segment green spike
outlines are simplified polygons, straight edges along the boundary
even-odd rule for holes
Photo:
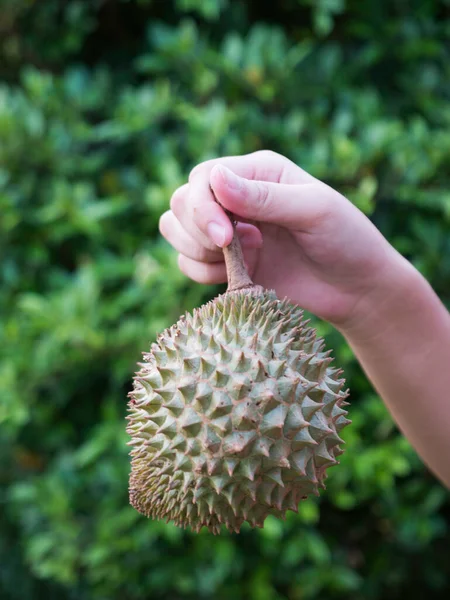
[[[222,495],[228,502],[231,508],[233,505],[233,495],[235,494],[236,488],[236,484],[231,484],[226,487],[222,492]],[[231,477],[232,472],[229,476]]]
[[[272,391],[267,390],[258,395],[254,403],[259,407],[263,414],[267,414],[278,407],[280,403],[277,399]]]
[[[248,339],[247,344],[248,348],[254,351],[256,351],[258,347],[258,341],[259,335],[258,337],[258,332],[256,332]],[[245,339],[245,332],[243,332],[243,339]]]
[[[215,364],[212,363],[201,357],[200,362],[200,373],[203,378],[207,378],[215,372],[216,368]]]
[[[259,359],[256,363],[252,365],[252,369],[250,373],[249,374],[253,382],[261,382],[265,381],[269,374],[267,373],[263,364]]]
[[[316,465],[320,467],[326,465],[333,465],[337,462],[333,456],[329,453],[325,440],[319,444],[314,454],[314,458]]]
[[[144,388],[147,393],[151,394],[154,390],[155,386],[158,387],[158,383],[155,381],[160,382],[162,381],[160,377],[156,378],[152,378],[155,383],[149,381],[149,377],[144,377],[138,376],[135,378],[135,382],[136,382]]]
[[[226,322],[228,327],[233,330],[237,331],[238,327],[238,321],[236,317],[236,313],[235,309],[231,309],[230,313]]]
[[[162,426],[158,429],[157,433],[163,433],[168,436],[172,438],[177,434],[177,424],[175,419],[173,418],[167,417],[164,422]]]
[[[276,408],[264,415],[263,421],[260,426],[260,431],[265,435],[271,438],[277,438],[281,437],[283,428],[287,413],[288,409],[286,405],[279,404]]]
[[[223,314],[220,314],[217,319],[215,323],[214,330],[216,334],[220,334],[222,332],[224,325],[224,319]]]
[[[160,367],[156,367],[156,368],[160,375],[162,380],[163,385],[165,385],[177,379],[178,375],[178,370],[173,368]]]
[[[180,420],[181,428],[185,431],[188,436],[192,437],[197,435],[200,431],[202,423],[202,420],[199,414],[191,408],[186,408]]]
[[[240,352],[237,356],[236,360],[234,362],[234,367],[233,372],[238,373],[245,373],[250,369],[251,365],[251,359],[245,357],[244,353]]]
[[[159,474],[161,474],[167,470],[169,471],[173,471],[173,458],[176,454],[171,447],[170,440],[168,440],[155,457],[159,458],[161,457],[170,459],[165,466],[164,470],[160,470]]]
[[[182,471],[186,473],[189,473],[192,469],[192,465],[191,461],[188,457],[181,453],[177,453],[177,457],[175,461],[173,466],[174,470]]]
[[[289,458],[293,469],[302,476],[306,476],[306,466],[311,457],[311,451],[306,447],[301,450],[292,453]]]
[[[267,370],[270,376],[275,378],[276,379],[280,379],[284,373],[286,368],[286,360],[271,360],[268,365]]]
[[[194,482],[194,475],[193,473],[188,471],[184,471],[183,474],[184,479],[183,480],[182,489],[184,494],[186,495],[191,490],[193,482]]]
[[[256,456],[266,457],[270,457],[270,449],[274,442],[267,438],[261,437],[256,440],[253,449],[253,451]]]
[[[195,489],[198,489],[202,485],[204,481],[204,477],[198,476],[203,473],[206,466],[206,460],[204,456],[196,456],[192,458],[193,465],[193,471],[196,476],[195,485]]]
[[[206,382],[200,382],[197,387],[195,399],[195,402],[200,410],[200,412],[205,413],[210,408],[213,396],[213,388]]]
[[[296,390],[299,380],[295,378],[283,377],[277,380],[277,385],[278,391],[280,395],[284,402],[292,403],[295,399],[295,394]]]
[[[206,349],[210,354],[215,354],[219,348],[219,344],[215,339],[213,335],[211,335],[207,344]]]
[[[232,430],[232,423],[231,419],[228,414],[221,417],[215,418],[210,421],[210,426],[222,436]]]
[[[183,360],[183,374],[186,375],[195,375],[198,371],[200,367],[200,358],[196,356],[191,356],[193,357],[185,358]]]
[[[305,397],[302,403],[302,412],[306,420],[310,421],[313,415],[318,411],[324,407],[323,403],[319,403],[314,401],[309,397]]]
[[[185,400],[186,404],[189,404],[193,402],[195,398],[197,386],[196,382],[191,381],[187,381],[182,385],[178,385],[178,391],[181,393]]]
[[[233,338],[233,331],[225,324],[224,323],[222,330],[222,336],[226,344],[230,344],[232,342]]]
[[[260,340],[261,339],[265,339],[270,338],[268,337],[272,335],[272,323],[273,311],[270,311],[266,316],[262,325],[258,327]],[[273,339],[272,342],[273,344]]]
[[[234,332],[233,341],[234,348],[235,347],[241,347],[245,345],[245,339],[241,336],[238,328],[236,328]]]
[[[219,458],[212,458],[207,461],[207,472],[209,476],[211,476],[220,472],[222,465],[222,460]]]
[[[226,387],[230,377],[227,373],[222,371],[219,369],[217,369],[214,374],[211,380],[212,381],[212,385],[216,388],[222,388]]]
[[[292,448],[296,450],[301,449],[306,446],[317,446],[318,442],[313,438],[309,432],[309,427],[304,427],[298,431],[292,440]]]
[[[330,435],[327,435],[326,440],[328,448],[332,448],[338,444],[345,444],[345,441],[340,437],[338,435],[334,430]]]
[[[185,405],[179,395],[174,394],[171,399],[163,402],[163,407],[168,410],[177,417],[179,417],[183,411]]]
[[[277,356],[278,354],[276,348],[280,343],[283,343],[281,339],[280,340],[281,333],[285,326],[285,322],[283,320],[276,323],[275,321],[274,325],[272,329],[271,336],[273,337],[274,343],[274,351]]]
[[[273,349],[275,357],[279,358],[288,355],[289,351],[292,346],[293,342],[293,339],[289,339],[288,341],[275,343],[273,345]]]
[[[149,419],[155,423],[160,426],[162,426],[168,416],[166,411],[162,409],[161,409],[156,412],[148,416]]]
[[[166,352],[168,361],[166,362],[173,362],[177,360],[178,358],[178,353],[175,347],[172,348],[168,346],[166,346],[165,350]]]
[[[256,321],[256,316],[257,308],[255,307],[250,313],[246,319],[245,318],[244,311],[242,311],[242,315],[244,322],[244,328],[243,330],[247,336],[252,335],[253,335],[256,330],[257,332]]]
[[[208,506],[209,514],[210,515],[212,515],[214,510],[214,498],[213,494],[209,494],[204,497],[204,500]],[[212,520],[211,522],[211,519],[207,521],[207,526],[210,527]]]
[[[319,442],[326,436],[334,432],[330,427],[329,427],[325,417],[322,412],[317,412],[311,417],[309,429],[312,436],[315,440]]]
[[[222,442],[221,438],[214,430],[211,426],[206,426],[204,429],[204,440],[205,448],[210,452],[214,454],[218,452],[220,448]]]
[[[255,477],[259,470],[261,466],[261,458],[256,457],[250,458],[241,461],[240,466],[240,473],[245,477],[251,481],[254,481]]]
[[[194,457],[200,456],[202,452],[202,448],[200,443],[198,439],[195,437],[186,437],[186,454],[190,456],[196,456]]]
[[[172,440],[172,441],[171,445],[172,449],[176,449],[180,451],[185,451],[186,445],[186,439],[184,435],[180,433],[179,432]]]
[[[156,349],[158,348],[156,345],[155,349],[152,349],[152,355],[156,360],[157,364],[164,366],[167,364],[167,354],[165,350]]]
[[[198,331],[198,337],[200,344],[201,348],[207,348],[211,336],[205,332],[203,328]]]
[[[289,490],[284,489],[284,483],[283,486],[278,485],[280,486],[275,487],[272,497],[272,503],[278,511],[282,511],[284,502],[284,499],[289,492]]]
[[[209,514],[209,508],[206,502],[202,501],[201,496],[205,495],[205,493],[204,493],[199,496],[201,497],[197,497],[198,511],[199,516],[203,524]]]
[[[147,441],[147,448],[156,450],[154,457],[159,459],[160,454],[170,447],[170,444],[167,438],[162,434],[153,436],[150,440]]]
[[[232,352],[228,351],[223,345],[220,345],[220,348],[218,354],[218,361],[223,364],[228,364],[231,360],[233,356]]]
[[[264,477],[274,482],[279,486],[280,486],[284,487],[284,483],[281,474],[281,469],[279,468],[274,468],[276,469],[272,469],[264,474]]]
[[[300,372],[300,366],[305,357],[303,350],[297,350],[289,349],[288,356],[286,361],[288,366],[297,372]],[[301,374],[304,375],[304,373]]]
[[[331,416],[334,421],[339,417],[348,414],[347,411],[342,408],[342,403],[336,403],[332,408],[331,412]]]
[[[286,496],[284,500],[284,507],[286,510],[290,510],[296,513],[298,513],[298,504],[295,499],[295,496],[293,492],[289,492]]]
[[[229,478],[225,476],[221,475],[222,476],[212,476],[211,479],[211,483],[214,489],[219,496],[220,496],[225,485],[229,482]]]
[[[267,506],[270,506],[272,502],[271,497],[273,491],[277,485],[274,481],[265,481],[263,480],[258,488],[257,493],[257,498],[259,502]]]
[[[258,413],[257,408],[254,403],[250,399],[246,399],[235,406],[232,415],[232,422],[235,429],[254,429],[259,421],[259,417]]]
[[[347,419],[343,416],[340,416],[336,418],[334,422],[335,423],[336,431],[340,431],[342,428],[351,423],[351,420]]]
[[[246,398],[252,386],[248,383],[246,383],[247,378],[245,376],[244,380],[238,378],[240,374],[235,374],[232,380],[228,386],[228,394],[232,399],[237,401],[242,400]]]
[[[163,404],[167,401],[170,401],[173,397],[176,392],[176,388],[175,390],[170,384],[165,388],[156,388],[155,387],[154,392],[159,395],[160,398],[155,398],[154,404],[156,404],[159,399],[159,404]]]
[[[318,482],[316,471],[314,463],[314,461],[312,458],[307,462],[306,467],[306,476],[311,484],[317,484]]]
[[[284,422],[283,429],[284,436],[288,439],[292,439],[300,428],[307,426],[307,422],[304,417],[302,410],[300,406],[296,404],[290,405]]]
[[[232,400],[229,395],[221,391],[217,391],[213,392],[209,407],[209,417],[214,420],[225,415],[229,414],[232,410],[233,404]]]
[[[228,473],[228,474],[231,478],[235,469],[239,463],[239,459],[235,458],[230,458],[230,457],[224,459],[224,464],[225,468]]]
[[[273,342],[270,338],[269,340],[263,339],[259,334],[258,338],[257,353],[264,359],[265,363],[267,363],[274,358],[274,355],[271,343]]]
[[[252,443],[255,439],[257,435],[257,431],[240,431],[229,434],[225,438],[222,447],[223,451],[226,455],[235,454],[239,454],[244,452],[248,452],[250,447]]]
[[[246,497],[250,496],[251,500],[255,503],[257,499],[257,495],[258,483],[254,481],[250,480],[245,480],[240,483],[244,492],[241,497],[241,501],[246,499]]]

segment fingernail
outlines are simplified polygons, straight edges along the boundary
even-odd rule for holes
[[[220,247],[223,247],[225,243],[225,238],[226,234],[224,228],[216,222],[210,222],[207,226],[207,231],[208,235],[213,242],[215,244]]]
[[[238,190],[242,189],[242,180],[231,171],[231,170],[223,168],[222,166],[219,166],[221,174],[226,184],[230,189],[238,191]]]

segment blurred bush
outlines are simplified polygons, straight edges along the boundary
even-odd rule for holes
[[[261,600],[448,598],[450,497],[422,465],[367,382],[343,340],[326,324],[317,324],[346,370],[352,391],[351,426],[346,432],[347,450],[340,466],[330,473],[328,488],[319,500],[308,500],[284,523],[269,519],[264,529],[217,537],[190,534],[165,523],[147,521],[127,505],[128,464],[124,418],[130,377],[140,353],[163,327],[216,291],[189,282],[177,271],[175,255],[158,236],[157,223],[173,192],[196,163],[218,155],[246,153],[267,147],[280,152],[347,194],[430,281],[446,303],[450,301],[450,2],[446,0],[295,0],[250,2],[223,0],[0,0],[0,254],[0,423],[0,597],[5,600],[42,598],[64,600],[212,599]]]

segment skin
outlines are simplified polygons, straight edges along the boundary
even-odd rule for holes
[[[188,183],[176,190],[171,199],[171,210],[163,214],[160,221],[160,231],[179,253],[179,267],[190,278],[201,283],[225,282],[227,277],[221,248],[230,243],[233,233],[230,221],[213,196],[240,221],[237,228],[248,269],[254,282],[270,289],[333,324],[345,337],[374,386],[387,405],[397,423],[429,468],[450,488],[450,315],[427,282],[387,241],[365,215],[339,193],[307,173],[286,158],[270,151],[262,151],[247,155],[215,159],[198,165],[191,172]]]

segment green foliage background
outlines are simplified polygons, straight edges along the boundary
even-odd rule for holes
[[[135,363],[158,331],[217,291],[188,282],[177,270],[175,255],[158,235],[157,223],[173,192],[196,163],[212,157],[269,148],[282,153],[348,195],[377,224],[390,241],[422,271],[448,306],[450,295],[450,0],[296,0],[249,2],[225,0],[0,0],[0,314],[0,597],[4,600],[45,598],[63,600],[209,599],[262,600],[449,598],[450,496],[423,466],[367,382],[344,341],[327,324],[317,323],[345,370],[352,390],[351,425],[346,431],[347,451],[320,499],[303,502],[299,515],[290,514],[285,523],[269,519],[262,531],[244,530],[241,535],[196,535],[142,517],[127,504],[128,463],[124,419],[127,395]]]

